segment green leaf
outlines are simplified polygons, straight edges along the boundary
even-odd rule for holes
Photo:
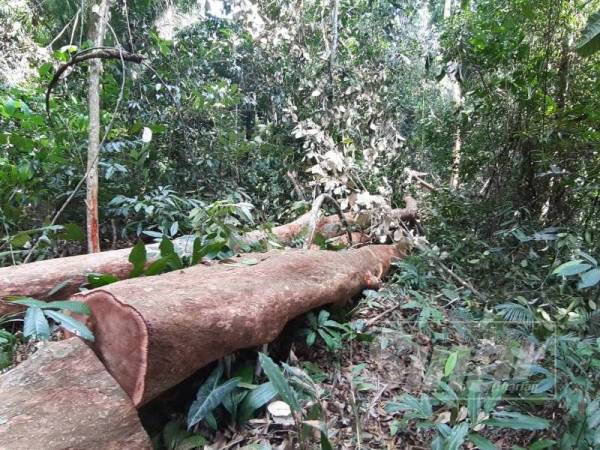
[[[202,242],[200,237],[196,237],[194,240],[193,245],[192,254],[191,265],[195,265],[201,261],[202,257],[201,251],[202,249]]]
[[[237,378],[232,378],[223,384],[210,391],[208,395],[197,398],[190,407],[187,419],[188,429],[190,429],[206,417],[210,413],[221,404],[227,395],[237,388],[240,380]]]
[[[187,431],[182,429],[182,423],[178,420],[170,420],[164,427],[162,433],[162,440],[167,449],[171,450],[182,440],[190,434]]]
[[[449,356],[446,361],[444,369],[444,376],[447,377],[452,374],[455,368],[456,364],[458,360],[458,352],[454,352],[449,355]]]
[[[23,333],[25,337],[34,339],[47,340],[50,336],[50,330],[48,322],[41,308],[34,306],[27,309],[24,319],[24,324]]]
[[[85,235],[81,227],[74,223],[68,223],[63,226],[63,230],[60,234],[60,238],[66,240],[83,242],[85,239]]]
[[[581,260],[573,260],[562,264],[555,268],[552,273],[557,275],[564,276],[570,276],[578,274],[589,270],[592,266],[591,264],[585,263]]]
[[[458,425],[453,427],[451,432],[446,439],[446,450],[457,450],[461,449],[464,442],[469,429],[469,425],[467,422],[463,422]]]
[[[113,275],[109,274],[93,273],[88,273],[87,278],[88,284],[93,288],[97,288],[103,286],[119,281],[119,278]]]
[[[600,268],[595,268],[584,273],[580,275],[580,280],[578,284],[578,289],[582,289],[594,286],[600,282]]]
[[[144,268],[147,261],[147,254],[145,245],[142,240],[138,240],[130,253],[128,260],[133,266],[128,278],[134,278],[140,276],[144,272]]]
[[[13,303],[29,307],[34,307],[43,308],[47,303],[43,301],[31,298],[32,297],[22,297],[20,298],[8,300],[12,303]]]
[[[493,414],[494,417],[485,421],[484,423],[489,426],[514,429],[519,430],[523,429],[526,430],[540,430],[548,428],[550,422],[546,419],[516,412],[505,411],[501,412],[497,412]]]
[[[468,415],[473,425],[477,424],[477,420],[481,407],[481,385],[479,381],[474,381],[470,383],[468,391],[467,407]]]
[[[190,436],[186,438],[179,442],[175,448],[175,450],[191,450],[196,448],[200,448],[208,444],[207,439],[203,436],[199,434],[195,434],[197,435]]]
[[[46,309],[69,310],[78,313],[87,315],[91,314],[89,307],[84,303],[76,301],[54,301],[48,302],[42,301],[28,297],[25,297],[14,300],[10,302],[30,307],[34,307],[42,309]]]
[[[49,75],[53,72],[53,64],[49,62],[42,64],[38,69],[38,74],[42,77]]]
[[[44,312],[47,317],[49,317],[62,327],[80,337],[87,340],[91,341],[95,340],[93,333],[84,324],[77,320],[72,317],[68,316],[56,311],[48,310]]]
[[[250,391],[243,401],[238,410],[238,423],[243,424],[253,416],[254,412],[262,407],[272,400],[278,393],[271,382],[267,382]]]
[[[160,242],[159,246],[161,257],[167,259],[168,265],[175,269],[180,269],[184,267],[182,261],[180,257],[177,253],[174,246],[173,242],[168,238],[164,237]]]
[[[587,23],[577,44],[577,52],[583,56],[589,56],[591,55],[600,49],[600,10],[590,16]]]
[[[145,272],[145,276],[152,276],[157,275],[162,273],[166,270],[169,265],[170,259],[169,257],[161,257],[149,265]]]
[[[290,406],[293,411],[298,412],[301,410],[295,392],[290,385],[279,368],[270,357],[262,353],[259,353],[259,361],[266,375],[280,396],[282,400],[286,402]]]
[[[10,243],[15,247],[22,247],[27,244],[30,240],[31,239],[30,235],[24,232],[17,234],[11,238],[10,239]]]
[[[65,300],[66,301],[54,301],[48,302],[40,308],[45,309],[49,309],[66,310],[85,315],[90,315],[91,311],[88,305],[82,302]]]
[[[528,450],[541,450],[554,446],[557,442],[551,439],[541,439],[532,444],[528,447]]]
[[[480,450],[497,450],[497,447],[490,441],[482,436],[478,434],[472,433],[467,436],[467,439],[477,446]]]

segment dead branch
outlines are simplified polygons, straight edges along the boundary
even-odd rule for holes
[[[322,194],[316,198],[311,208],[308,229],[309,230],[308,237],[305,243],[305,248],[310,248],[314,239],[318,221],[318,217],[320,209],[324,201],[326,200],[333,205],[339,218],[347,233],[348,239],[348,244],[352,247],[352,234],[348,223],[344,215],[338,202],[334,198],[327,194]]]
[[[145,57],[139,54],[135,54],[122,50],[114,48],[106,48],[96,48],[88,49],[76,54],[66,63],[59,66],[48,86],[45,97],[47,115],[50,115],[50,97],[52,90],[56,85],[65,71],[71,67],[88,60],[93,59],[113,59],[137,63],[137,64],[141,64]]]
[[[409,168],[404,168],[404,172],[407,176],[407,183],[411,183],[413,179],[419,184],[423,187],[432,192],[437,192],[438,190],[436,187],[421,178],[429,174],[425,172],[419,172]]]

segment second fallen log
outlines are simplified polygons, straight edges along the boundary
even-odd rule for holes
[[[273,341],[289,320],[320,306],[349,300],[365,289],[378,287],[380,277],[387,272],[393,259],[400,255],[396,246],[368,246],[359,249],[339,252],[294,250],[269,252],[259,259],[232,265],[219,264],[212,267],[195,267],[158,276],[126,280],[76,296],[87,303],[93,312],[88,322],[96,337],[93,347],[111,373],[138,407],[180,382],[205,365],[237,350],[253,347]]]

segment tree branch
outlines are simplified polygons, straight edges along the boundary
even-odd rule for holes
[[[130,53],[126,51],[114,48],[102,48],[96,48],[88,49],[76,54],[66,63],[59,66],[51,81],[48,86],[45,97],[47,114],[50,115],[50,97],[52,90],[56,85],[65,71],[69,68],[88,60],[93,59],[113,59],[132,62],[139,64],[143,63],[144,59],[143,55]]]

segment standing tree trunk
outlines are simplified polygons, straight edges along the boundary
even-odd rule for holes
[[[459,122],[456,128],[454,136],[454,143],[452,153],[452,158],[450,182],[450,186],[453,191],[458,188],[460,180],[460,166],[462,151],[462,136]],[[456,109],[457,114],[460,114],[460,110],[462,105],[462,91],[458,77],[459,69],[458,64],[451,62],[447,64],[446,77],[449,84],[452,95],[452,99]],[[454,0],[445,0],[443,15],[445,20],[450,19],[453,13]]]
[[[98,165],[100,149],[100,111],[101,77],[103,64],[101,59],[94,59],[90,61],[89,72],[88,100],[89,114],[89,127],[88,142],[86,191],[86,209],[88,253],[100,252],[98,208]],[[111,0],[102,0],[91,8],[89,38],[95,47],[102,47],[107,27]]]

